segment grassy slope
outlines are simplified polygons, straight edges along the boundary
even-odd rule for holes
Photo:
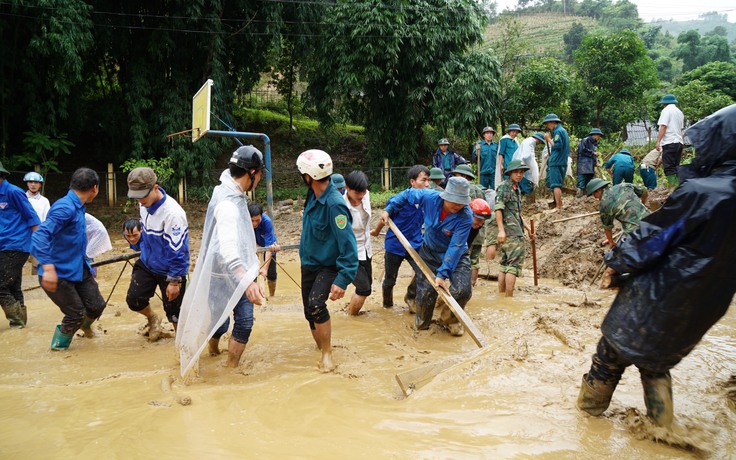
[[[556,13],[541,13],[537,14],[526,14],[517,16],[524,26],[524,37],[532,46],[532,53],[560,53],[564,47],[563,37],[570,29],[574,22],[581,23],[588,31],[599,28],[597,21],[593,18],[587,17],[564,15]],[[496,24],[492,24],[487,27],[485,33],[486,42],[490,42],[497,38],[499,31]]]

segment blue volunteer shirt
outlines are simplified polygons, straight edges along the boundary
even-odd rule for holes
[[[499,148],[498,155],[503,156],[503,162],[504,174],[506,175],[508,164],[512,161],[514,153],[515,153],[519,146],[514,138],[506,137],[502,137]]]
[[[392,219],[396,225],[409,242],[414,249],[418,250],[423,241],[422,230],[422,226],[424,218],[423,211],[419,205],[414,205],[408,204],[400,209]],[[389,229],[386,234],[385,241],[385,251],[402,257],[406,255],[406,250],[398,239],[393,230]]]
[[[437,271],[436,276],[446,279],[450,278],[464,252],[468,250],[467,241],[473,220],[471,211],[468,206],[463,207],[458,213],[447,215],[444,220],[440,222],[441,213],[444,202],[439,192],[428,189],[408,189],[388,199],[386,210],[392,218],[400,210],[407,205],[417,205],[423,210],[425,231],[423,244],[431,251],[441,255],[443,262]]]
[[[257,245],[261,247],[266,247],[276,243],[277,239],[274,230],[273,224],[271,220],[266,213],[261,214],[262,219],[261,222],[255,230],[255,236]]]
[[[624,153],[617,153],[604,164],[604,168],[608,169],[612,168],[620,170],[634,170],[634,161],[632,157]]]
[[[25,192],[5,179],[0,184],[0,251],[13,251],[30,252],[32,231],[31,227],[40,225],[40,219],[30,203]]]
[[[69,190],[66,196],[58,200],[51,206],[46,219],[33,234],[31,254],[39,260],[38,272],[39,276],[43,275],[43,264],[54,264],[58,278],[73,282],[78,282],[82,280],[85,265],[90,269],[85,256],[88,242],[85,217],[86,207],[73,190]]]
[[[336,267],[339,272],[333,283],[344,290],[354,279],[358,269],[358,255],[356,239],[352,229],[352,218],[344,199],[331,182],[320,197],[316,198],[311,188],[308,192],[303,215],[303,227],[301,236],[299,254],[302,265],[313,270],[323,267]]]
[[[480,154],[481,158],[480,163],[480,174],[495,174],[497,154],[499,148],[498,144],[492,141],[489,145],[484,139],[476,143],[476,145],[480,146]],[[472,160],[477,161],[477,149],[474,145],[472,153]]]
[[[187,276],[189,267],[189,240],[188,225],[185,212],[177,202],[168,196],[163,188],[159,188],[163,195],[161,199],[148,208],[141,206],[141,238],[138,245],[141,252],[140,260],[154,274],[172,279],[181,278]]]
[[[553,166],[558,167],[563,166],[567,166],[568,159],[570,151],[569,137],[567,132],[563,127],[561,123],[558,123],[555,129],[552,131],[551,136],[553,141],[553,145],[551,149],[550,157],[548,160],[548,166]]]

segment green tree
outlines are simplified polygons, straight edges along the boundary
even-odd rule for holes
[[[565,56],[568,62],[572,61],[573,52],[578,49],[583,39],[588,32],[582,24],[578,22],[573,22],[573,24],[566,34],[563,37]]]
[[[565,63],[552,57],[529,58],[516,77],[513,91],[515,102],[509,106],[514,109],[509,115],[524,126],[538,125],[546,113],[554,112],[559,114],[567,111],[566,105],[573,83],[572,72]]]
[[[642,21],[639,17],[637,5],[628,0],[621,0],[604,7],[600,18],[601,22],[606,26],[612,29],[617,30],[623,29],[636,30],[642,25]]]
[[[585,84],[585,90],[590,104],[595,108],[596,126],[600,126],[602,113],[607,107],[616,108],[623,107],[640,97],[646,90],[656,87],[658,83],[655,65],[648,55],[642,41],[633,31],[625,30],[618,32],[593,34],[586,37],[574,55],[574,61],[581,79]],[[618,120],[623,123],[627,120]]]
[[[47,139],[59,139],[65,130],[64,121],[69,118],[69,113],[75,103],[74,89],[83,79],[84,57],[93,44],[91,6],[82,0],[38,0],[33,2],[10,0],[1,6],[4,13],[0,18],[0,128],[0,158],[6,158],[24,150],[23,141],[26,131]]]
[[[683,85],[675,87],[672,91],[677,95],[678,101],[678,105],[682,110],[687,121],[692,124],[703,118],[724,107],[734,103],[734,99],[718,90],[714,90],[705,83],[696,79],[689,81]]]
[[[327,10],[322,20],[330,26],[323,29],[309,71],[309,94],[323,123],[333,123],[339,116],[338,107],[352,104],[364,107],[364,122],[368,144],[368,159],[374,164],[387,155],[403,163],[413,162],[417,155],[424,123],[432,118],[432,109],[437,107],[435,93],[445,79],[444,72],[463,72],[461,56],[482,39],[482,32],[487,20],[478,3],[472,0],[395,0],[387,1],[371,0],[357,3],[345,0],[339,0]],[[467,108],[445,105],[444,111],[463,111]],[[487,71],[494,72],[498,69],[494,66]]]
[[[736,100],[736,65],[725,62],[711,62],[683,74],[678,81],[678,85],[683,86],[687,85],[689,82],[697,80],[701,82],[706,87],[709,92],[718,91]]]

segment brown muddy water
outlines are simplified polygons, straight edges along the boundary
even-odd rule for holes
[[[651,458],[736,457],[736,413],[723,385],[736,370],[736,314],[732,309],[673,373],[678,442],[698,446],[700,450],[677,448],[651,441],[653,430],[637,422],[634,410],[645,412],[637,370],[628,369],[608,411],[600,418],[585,417],[575,407],[581,376],[587,369],[598,338],[598,327],[613,294],[595,289],[585,293],[543,279],[535,289],[530,276],[520,279],[515,298],[498,298],[495,283],[481,279],[467,310],[492,345],[480,358],[451,368],[408,397],[404,397],[393,375],[455,355],[478,349],[469,336],[454,338],[436,326],[418,334],[401,299],[409,278],[402,270],[392,310],[381,308],[379,281],[361,316],[349,318],[345,313],[346,299],[331,304],[334,356],[339,369],[328,375],[315,370],[319,356],[301,312],[299,290],[280,269],[277,295],[257,311],[255,328],[238,370],[224,368],[226,355],[201,357],[200,379],[186,386],[180,381],[173,337],[150,345],[142,334],[145,319],[125,307],[125,296],[130,272],[128,267],[98,325],[97,339],[75,338],[68,352],[48,351],[52,332],[62,315],[39,288],[25,292],[30,326],[22,330],[9,330],[4,319],[0,328],[0,459],[69,458],[397,458]],[[100,268],[100,290],[106,298],[122,268],[120,264]],[[164,386],[175,375],[174,394],[192,398],[191,406],[178,405]],[[293,258],[283,265],[298,282],[299,269]],[[380,256],[375,259],[374,273],[380,277]],[[153,306],[160,314],[161,302],[154,297]],[[38,283],[28,276],[27,286]]]

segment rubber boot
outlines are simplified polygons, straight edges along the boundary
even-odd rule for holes
[[[668,175],[666,176],[668,184],[668,187],[672,188],[676,188],[679,184],[679,179],[677,175],[675,174],[671,174],[673,175]]]
[[[83,333],[86,338],[92,338],[95,336],[94,332],[91,327],[92,323],[95,321],[95,318],[91,318],[85,315],[81,326],[80,329]]]
[[[54,335],[53,335],[50,348],[51,350],[62,351],[67,350],[73,338],[73,334],[66,334],[61,331],[61,325],[57,325]]]
[[[597,380],[589,379],[587,372],[583,377],[577,403],[577,407],[581,410],[591,415],[596,416],[600,415],[609,407],[611,399],[617,383],[609,383]]]
[[[3,306],[2,309],[3,309],[7,319],[9,320],[9,324],[11,328],[21,328],[25,327],[25,322],[23,316],[22,306],[20,302],[16,301],[8,306]]]
[[[655,423],[660,426],[667,427],[671,426],[674,417],[673,412],[673,403],[671,381],[671,377],[669,373],[652,376],[642,374],[641,378],[644,391],[645,404],[647,408],[647,416]]]
[[[388,288],[383,288],[383,307],[385,308],[389,308],[393,307],[393,286]]]
[[[21,304],[20,308],[21,312],[21,315],[24,325],[27,325],[27,309],[26,305],[22,304]]]
[[[274,297],[276,289],[276,281],[272,281],[270,280],[268,281],[269,297]]]

